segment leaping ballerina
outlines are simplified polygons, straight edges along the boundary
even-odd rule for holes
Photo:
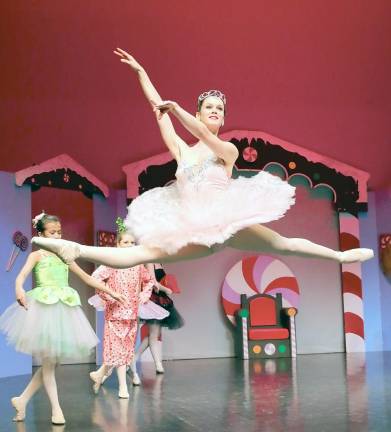
[[[154,262],[166,263],[199,258],[208,256],[226,247],[240,250],[327,259],[342,263],[363,262],[373,257],[373,250],[364,248],[337,251],[302,238],[286,238],[262,224],[281,218],[294,203],[295,187],[275,176],[263,171],[250,178],[231,179],[233,167],[238,156],[238,149],[231,143],[220,139],[217,134],[224,123],[226,111],[226,96],[216,89],[200,94],[195,117],[187,112],[176,102],[162,99],[150,80],[144,68],[127,51],[117,48],[114,52],[124,64],[128,65],[137,76],[146,99],[151,103],[164,142],[177,162],[176,182],[166,187],[154,188],[135,198],[129,206],[125,223],[137,240],[138,246],[130,248],[112,248],[87,246],[68,241],[35,236],[31,241],[42,248],[57,253],[67,264],[78,258],[117,268],[128,268],[136,265]],[[178,136],[169,117],[173,116],[199,141],[191,147]]]

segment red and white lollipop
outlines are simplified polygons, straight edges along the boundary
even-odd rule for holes
[[[264,294],[275,295],[277,292],[282,294],[283,307],[293,307],[298,308],[300,290],[296,278],[293,273],[284,262],[271,256],[263,255],[245,258],[234,265],[227,274],[223,284],[221,295],[222,303],[227,318],[233,323],[235,323],[234,314],[240,307],[240,295],[245,294],[250,297],[256,294]]]

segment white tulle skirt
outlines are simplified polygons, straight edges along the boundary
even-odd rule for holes
[[[162,320],[169,316],[169,312],[160,306],[151,301],[146,302],[148,303],[140,304],[138,310],[138,317],[143,320],[147,320],[152,319]],[[105,303],[99,295],[94,295],[88,299],[88,303],[93,306],[96,310],[101,311],[105,311]]]
[[[281,218],[294,203],[295,187],[277,177],[267,172],[262,171],[250,178],[244,177],[228,180],[224,183],[214,183],[208,180],[201,183],[190,182],[186,184],[175,182],[170,186],[154,188],[135,198],[128,208],[128,214],[124,222],[135,236],[139,244],[162,249],[171,255],[188,244],[197,244],[209,246],[221,244],[238,231],[252,225],[269,222]]]
[[[50,358],[59,361],[73,360],[90,354],[99,341],[95,333],[80,306],[68,306],[60,302],[49,305],[41,303],[32,298],[26,296],[28,304],[28,311],[21,307],[18,303],[14,303],[4,311],[0,318],[0,329],[5,335],[8,343],[13,345],[16,350],[33,356],[38,359]]]

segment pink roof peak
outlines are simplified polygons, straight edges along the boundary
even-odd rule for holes
[[[26,179],[34,175],[51,172],[60,169],[68,169],[72,170],[81,176],[86,178],[90,182],[99,189],[106,198],[109,196],[109,187],[101,181],[82,166],[67,154],[61,154],[53,158],[47,160],[43,162],[18,171],[15,174],[16,183],[18,186],[22,186]]]

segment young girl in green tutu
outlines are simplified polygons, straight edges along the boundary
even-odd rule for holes
[[[15,290],[17,301],[7,308],[0,317],[0,329],[6,336],[8,343],[14,345],[16,350],[33,356],[41,362],[42,366],[38,368],[31,380],[20,396],[12,398],[11,402],[16,411],[15,421],[24,421],[26,405],[31,398],[43,385],[48,395],[52,410],[52,415],[51,419],[53,424],[65,424],[65,419],[59,402],[55,375],[55,365],[63,361],[77,359],[84,355],[88,355],[98,342],[96,335],[81,308],[79,293],[68,285],[68,271],[70,270],[80,277],[82,281],[94,288],[105,292],[119,302],[124,302],[123,296],[114,292],[103,283],[93,278],[86,273],[74,262],[68,265],[52,253],[42,250],[38,250],[29,254],[25,264],[16,279]],[[33,219],[33,225],[40,237],[56,239],[62,238],[60,219],[56,216],[42,213]],[[32,270],[36,287],[26,293],[23,284]]]

